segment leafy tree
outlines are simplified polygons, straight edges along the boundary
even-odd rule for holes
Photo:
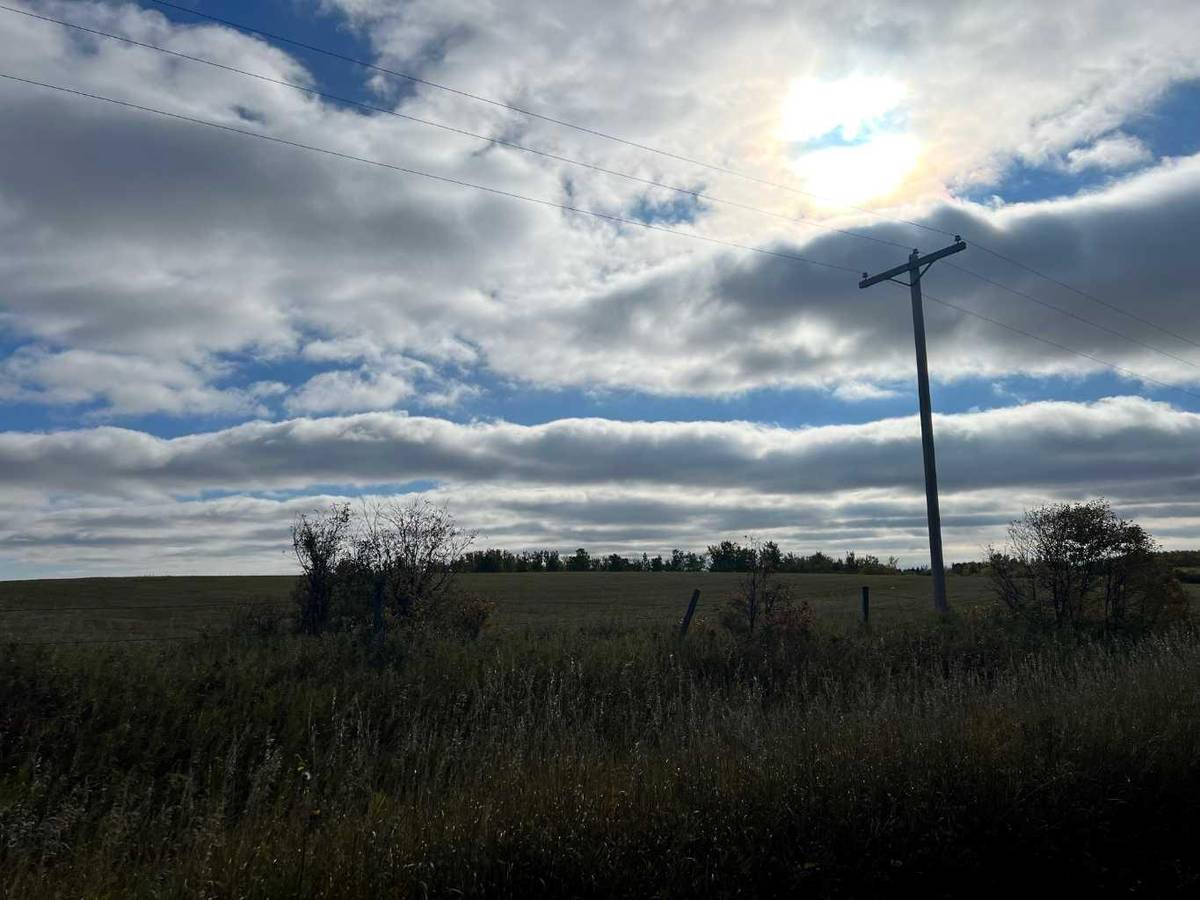
[[[591,568],[591,557],[587,550],[583,548],[578,548],[573,555],[566,560],[566,568],[570,571],[589,571]]]
[[[633,568],[628,560],[618,554],[614,553],[604,558],[603,567],[605,571],[616,572],[626,571]]]
[[[714,545],[710,545],[707,549],[710,571],[717,572],[748,572],[753,570],[757,564],[757,550],[754,546],[744,547],[736,542],[726,540]],[[775,547],[776,553],[779,548]]]
[[[998,598],[1016,614],[1052,620],[1059,627],[1095,618],[1110,626],[1146,623],[1180,615],[1186,604],[1186,595],[1156,557],[1157,544],[1141,526],[1118,517],[1104,499],[1084,503],[1052,504],[1031,510],[1008,526],[1008,543],[1003,549],[988,547],[990,572]]]

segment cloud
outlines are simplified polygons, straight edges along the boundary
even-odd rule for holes
[[[533,205],[5,82],[0,168],[15,175],[0,182],[0,339],[0,400],[95,417],[175,415],[174,439],[113,427],[0,435],[0,499],[22,524],[0,539],[9,560],[51,568],[56,546],[89,554],[79,567],[128,567],[149,556],[175,568],[262,565],[288,514],[334,485],[368,491],[425,479],[505,544],[575,539],[618,549],[765,528],[793,538],[919,553],[923,537],[915,419],[789,431],[745,423],[560,420],[532,426],[398,414],[452,405],[495,384],[673,396],[730,397],[761,388],[810,388],[849,403],[912,390],[911,320],[906,293],[888,284],[859,292],[854,275]],[[592,2],[537,3],[323,0],[322,9],[346,16],[385,64],[803,190],[780,125],[789,86],[877,82],[897,89],[875,116],[915,152],[913,167],[888,197],[887,214],[968,237],[969,250],[952,261],[1099,323],[1075,321],[940,263],[927,277],[929,358],[934,381],[1086,376],[1106,366],[937,305],[937,297],[1165,383],[1200,385],[1195,346],[1011,267],[977,248],[978,241],[1193,341],[1197,261],[1189,242],[1200,229],[1200,155],[1166,161],[1120,176],[1136,149],[1122,130],[1172,86],[1200,75],[1194,44],[1200,4],[1101,2],[1092,13],[1027,0],[946,6],[932,35],[927,3],[889,3],[885,22],[872,1],[731,5],[699,15],[682,5],[614,2],[598,20]],[[932,249],[929,232],[848,210],[835,219],[811,197],[676,161],[433,90],[370,80],[378,104],[725,199],[677,206],[680,195],[329,101],[1,12],[0,50],[13,73],[431,173],[615,215],[653,214],[684,233],[802,255],[860,272],[894,266],[914,243]],[[1038,404],[937,419],[947,509],[975,541],[1027,500],[1104,492],[1142,504],[1167,533],[1193,534],[1195,414],[1124,397],[1095,404]],[[135,4],[50,1],[30,8],[288,81],[318,83],[300,58],[222,26],[177,24]],[[1103,189],[1075,198],[991,207],[956,200],[954,194],[994,183],[1014,164],[1062,161],[1118,173]],[[820,127],[855,141],[872,133],[852,116],[839,122],[834,105]],[[198,434],[209,415],[242,424]],[[857,240],[823,225],[903,246]]]
[[[385,359],[374,359],[372,365],[364,365],[356,370],[339,369],[322,372],[312,377],[284,400],[283,406],[290,414],[342,413],[393,409],[406,400],[419,400],[426,407],[453,407],[476,391],[474,387],[440,376],[434,367],[418,360],[392,356]],[[335,358],[339,350],[328,345],[313,353],[305,353],[310,358]]]
[[[284,568],[278,556],[291,515],[328,502],[321,485],[356,486],[356,493],[394,492],[392,485],[433,480],[427,495],[450,508],[486,542],[512,547],[586,545],[595,549],[628,551],[696,547],[718,536],[769,535],[793,546],[860,549],[920,560],[925,540],[919,430],[915,417],[789,430],[737,422],[622,422],[588,419],[524,426],[501,422],[464,425],[444,420],[378,413],[339,418],[251,424],[168,440],[110,427],[36,435],[0,434],[0,471],[12,508],[0,536],[0,552],[12,566],[52,566],[55,560],[107,559],[103,566],[128,571],[153,559],[154,566],[197,571],[223,559],[231,566]],[[1200,524],[1200,480],[1195,463],[1200,415],[1135,398],[1116,397],[1093,403],[1043,403],[935,418],[947,542],[956,558],[975,556],[1023,507],[1053,499],[1107,495],[1173,543]],[[52,498],[72,496],[67,506]]]
[[[848,402],[859,402],[886,399],[899,396],[898,391],[868,383],[858,382],[847,382],[837,386],[833,393],[836,398]]]
[[[864,424],[791,429],[740,422],[625,422],[601,419],[567,419],[531,426],[500,422],[464,424],[433,418],[370,412],[354,416],[249,423],[213,432],[166,439],[131,430],[107,427],[37,434],[11,432],[0,435],[3,482],[46,490],[118,495],[148,489],[171,495],[208,491],[299,490],[323,483],[366,486],[430,479],[460,483],[570,485],[642,484],[663,486],[744,489],[781,494],[921,487],[919,428],[915,417],[884,419]],[[949,490],[1048,485],[1120,485],[1195,477],[1194,449],[1200,434],[1200,415],[1137,398],[1115,397],[1093,403],[1048,402],[935,418],[942,479]]]
[[[1067,153],[1065,166],[1068,171],[1075,174],[1091,169],[1110,171],[1125,169],[1152,161],[1154,157],[1150,149],[1138,138],[1120,133],[1116,133],[1105,137],[1086,147],[1076,148]]]
[[[906,302],[887,286],[860,293],[853,275],[721,248],[326,158],[14,84],[0,85],[10,126],[0,141],[0,166],[22,174],[0,186],[6,336],[44,359],[84,352],[142,367],[136,398],[98,401],[110,415],[214,409],[263,411],[237,395],[257,363],[339,362],[336,370],[299,385],[268,412],[341,412],[454,399],[485,374],[523,385],[719,397],[764,387],[831,389],[849,397],[861,383],[892,387],[912,377]],[[1094,18],[1007,3],[948,13],[937,45],[915,39],[923,13],[914,5],[898,4],[888,30],[871,30],[857,7],[737,9],[699,19],[665,7],[649,13],[619,5],[602,26],[543,33],[550,23],[535,7],[417,3],[342,5],[387,62],[699,157],[738,160],[770,179],[792,180],[786,149],[775,136],[788,86],[801,73],[810,84],[867,70],[904,85],[903,128],[921,144],[921,176],[896,197],[912,204],[898,215],[969,236],[1185,334],[1191,334],[1190,299],[1197,263],[1179,247],[1200,219],[1200,158],[1172,161],[1085,199],[996,209],[946,200],[946,186],[980,182],[1014,158],[1063,153],[1107,133],[1086,153],[1114,147],[1112,129],[1198,65],[1183,35],[1197,7],[1180,3],[1173,17],[1122,4]],[[125,46],[9,15],[0,43],[15,72],[321,146],[613,214],[629,214],[648,202],[645,185],[625,182]],[[691,186],[788,217],[810,213],[807,200],[424,89],[381,96],[400,110],[498,134],[601,165]],[[929,291],[1089,354],[1164,381],[1195,385],[1198,370],[940,267],[930,274]],[[934,379],[1091,373],[1104,366],[932,306],[928,315]],[[300,62],[273,46],[218,26],[181,26],[133,5],[70,3],[45,6],[70,18],[293,82],[313,80]],[[899,251],[721,204],[702,204],[682,230],[811,257],[860,271],[895,265]],[[1183,356],[1189,349],[1110,312],[1067,296],[1061,305]],[[1025,291],[1061,300],[1052,287],[971,249],[960,261]],[[451,390],[417,388],[387,361],[399,356],[423,360]],[[916,235],[906,226],[852,217],[835,223],[908,246]],[[591,6],[566,3],[561,23],[583,23]],[[796,42],[815,48],[805,73],[794,72]],[[179,384],[181,364],[201,380],[193,401]],[[1068,66],[1073,49],[1085,46],[1096,67]],[[725,72],[749,58],[755,77],[728,79]],[[1042,47],[1049,32],[1062,44],[1053,55]],[[544,55],[568,33],[570,50]],[[840,63],[821,47],[849,54]]]
[[[184,361],[84,350],[49,351],[34,347],[20,348],[0,363],[0,399],[53,406],[90,407],[89,416],[114,415],[136,415],[157,412],[195,416],[265,414],[262,400],[285,393],[287,387],[277,382],[256,382],[236,387],[216,387],[211,382],[228,376],[228,371],[211,364],[190,365]]]

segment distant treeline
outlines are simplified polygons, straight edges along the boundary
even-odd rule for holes
[[[882,559],[874,555],[848,551],[843,557],[833,557],[819,551],[808,555],[782,551],[775,542],[765,542],[757,546],[730,541],[708,546],[704,553],[673,549],[669,555],[626,557],[619,554],[593,555],[584,548],[578,548],[573,554],[565,555],[556,550],[513,551],[496,548],[467,552],[457,561],[456,570],[465,573],[589,572],[747,572],[762,564],[779,573],[913,574],[929,575],[929,566],[900,569],[897,557]],[[1200,551],[1163,551],[1157,555],[1186,582],[1199,576],[1187,569],[1200,569]],[[967,576],[990,574],[990,565],[984,561],[955,562],[948,568],[952,574]]]
[[[1200,550],[1178,550],[1174,551],[1163,551],[1159,555],[1172,570],[1180,581],[1193,584],[1200,584]]]
[[[745,545],[731,540],[708,546],[705,553],[673,549],[668,556],[643,554],[639,557],[626,557],[619,554],[593,555],[584,548],[578,548],[572,555],[564,555],[556,550],[536,550],[516,552],[495,548],[467,552],[458,560],[457,569],[463,573],[579,572],[748,572],[761,567],[783,573],[844,573],[893,574],[899,571],[897,557],[884,560],[869,554],[859,555],[851,550],[842,557],[832,557],[818,551],[810,555],[783,552],[774,541]]]
[[[1155,555],[1183,581],[1196,583],[1200,578],[1200,550],[1174,550],[1172,551],[1159,551]],[[991,575],[991,565],[985,561],[954,562],[949,568],[952,573],[958,575]],[[904,569],[909,572],[914,570]],[[923,571],[928,572],[927,568]]]

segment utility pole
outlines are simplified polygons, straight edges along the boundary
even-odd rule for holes
[[[934,261],[965,250],[966,244],[955,234],[955,243],[922,257],[917,249],[913,250],[906,263],[873,276],[864,273],[858,287],[864,289],[884,281],[890,281],[910,287],[914,332],[927,507],[927,513],[935,610],[940,614],[948,612],[941,535],[941,529],[926,348],[921,279]],[[909,279],[906,283],[896,277],[906,273]]]

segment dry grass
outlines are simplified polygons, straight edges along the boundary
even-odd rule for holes
[[[194,635],[200,629],[226,627],[234,610],[286,610],[294,577],[265,577],[181,577],[109,578],[0,582],[0,640],[66,640]],[[463,575],[458,581],[465,590],[487,595],[498,601],[493,623],[499,629],[534,627],[573,627],[616,623],[660,628],[679,620],[694,588],[702,589],[700,612],[711,611],[734,589],[739,576],[725,573],[544,573]],[[779,577],[793,586],[795,597],[809,600],[825,627],[848,628],[858,621],[861,585],[872,588],[872,621],[881,628],[914,621],[932,622],[929,578],[915,576],[791,575]],[[950,600],[963,609],[977,608],[987,597],[988,581],[977,577],[949,578]]]
[[[9,648],[0,654],[0,885],[11,897],[716,896],[869,896],[918,887],[932,895],[989,894],[1037,883],[1040,889],[1191,896],[1200,874],[1185,824],[1200,810],[1200,637],[1186,628],[1127,644],[1017,633],[982,615],[933,627],[917,623],[865,631],[836,629],[786,643],[744,644],[702,624],[683,647],[662,630],[608,626],[500,630],[474,643],[396,638],[374,652],[338,635],[320,639],[209,637],[180,652],[168,645]]]

